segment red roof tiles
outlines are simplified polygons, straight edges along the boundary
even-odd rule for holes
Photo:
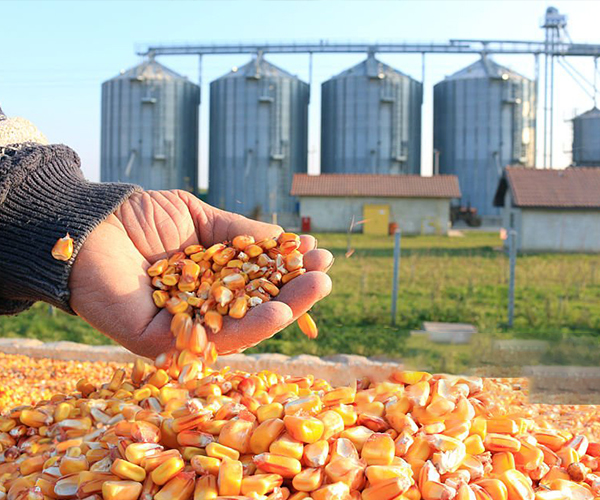
[[[519,167],[507,167],[500,183],[494,201],[495,206],[504,206],[504,199],[506,191],[510,185],[514,205],[518,207],[559,208],[600,208],[600,168],[591,168],[575,167],[562,170],[547,170]]]
[[[423,177],[415,175],[386,175],[364,174],[324,174],[316,176],[304,174],[295,174],[290,195],[297,196],[352,197],[386,197],[409,198],[457,198],[461,196],[457,177],[453,175],[439,175],[431,177]]]

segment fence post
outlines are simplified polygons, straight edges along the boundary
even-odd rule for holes
[[[393,326],[396,324],[397,306],[399,279],[400,254],[401,240],[401,232],[399,228],[395,232],[394,260],[393,279],[392,299],[391,310],[391,323]]]
[[[509,249],[509,269],[510,267],[509,284],[508,309],[508,326],[512,329],[514,321],[514,315],[515,283],[515,273],[517,253],[517,233],[514,229],[510,229],[508,237]]]

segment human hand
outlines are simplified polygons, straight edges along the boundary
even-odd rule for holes
[[[171,314],[166,309],[158,309],[153,302],[151,280],[146,271],[152,263],[190,245],[200,243],[206,247],[241,234],[253,235],[256,240],[276,236],[283,231],[279,226],[254,221],[238,215],[216,209],[184,191],[149,191],[135,193],[89,235],[79,252],[74,263],[69,283],[71,294],[70,304],[74,311],[92,326],[137,354],[153,357],[171,348],[175,341],[170,331]],[[307,272],[285,285],[276,299],[251,309],[243,319],[224,318],[223,329],[217,334],[207,333],[221,355],[238,352],[255,345],[289,325],[331,291],[331,281],[325,273],[334,261],[330,252],[316,249],[316,240],[311,236],[301,236],[301,247]]]

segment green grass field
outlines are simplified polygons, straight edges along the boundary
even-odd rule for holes
[[[401,359],[407,364],[436,370],[459,371],[489,361],[489,344],[492,339],[520,338],[553,340],[563,346],[553,353],[551,361],[559,363],[582,359],[588,364],[597,364],[600,351],[600,255],[575,255],[553,254],[520,255],[517,263],[515,324],[511,330],[506,327],[508,275],[508,262],[496,233],[466,232],[464,237],[403,236],[397,324],[390,326],[390,313],[393,255],[393,238],[352,235],[350,244],[353,254],[347,258],[348,238],[343,234],[318,234],[319,246],[333,251],[336,261],[330,272],[334,285],[333,294],[312,309],[320,329],[319,338],[315,341],[304,338],[295,325],[255,348],[250,352],[280,352],[293,355],[303,353],[321,355],[348,353]],[[77,318],[67,316],[59,311],[52,315],[47,306],[39,304],[31,310],[16,317],[0,318],[0,336],[28,336],[48,340],[62,339],[95,344],[106,343],[106,339]],[[419,329],[426,320],[474,323],[481,333],[470,346],[450,347],[431,344],[421,337],[410,337],[410,330]]]

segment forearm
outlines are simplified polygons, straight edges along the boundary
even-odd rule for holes
[[[92,183],[86,181],[80,169],[80,159],[74,151],[63,145],[50,145],[28,144],[16,149],[0,149],[0,261],[3,265],[0,275],[0,314],[14,314],[30,307],[35,301],[42,300],[70,312],[68,282],[72,265],[86,237],[125,200],[138,188],[130,184]],[[51,250],[56,241],[68,232],[74,241],[74,250],[72,258],[66,262],[56,260],[51,257]]]

